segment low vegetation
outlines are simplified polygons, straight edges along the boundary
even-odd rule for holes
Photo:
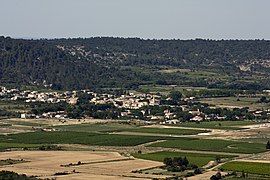
[[[107,132],[124,131],[129,131],[132,129],[138,128],[137,126],[125,124],[115,123],[98,123],[94,124],[86,124],[68,125],[55,126],[53,127],[62,130],[68,131],[85,132]]]
[[[239,127],[242,126],[258,124],[258,122],[252,121],[205,121],[203,122],[198,123],[194,122],[189,122],[181,123],[181,125],[179,126],[186,127],[202,128],[215,129],[220,129],[231,130],[235,130],[244,129]]]
[[[130,130],[132,132],[149,133],[157,134],[161,134],[178,135],[194,135],[196,134],[209,132],[210,131],[203,130],[199,130],[185,129],[169,128],[139,128]]]
[[[218,107],[227,107],[231,108],[238,107],[249,107],[250,110],[254,110],[259,109],[268,108],[270,107],[269,104],[262,102],[261,102],[259,97],[242,97],[231,96],[227,97],[220,97],[208,98],[204,98],[200,99],[200,102],[205,103]]]
[[[64,131],[59,131],[57,132],[32,132],[16,134],[6,135],[8,136],[0,136],[0,141],[8,143],[19,143],[15,145],[24,144],[30,144],[28,143],[35,144],[80,144],[88,145],[111,146],[133,146],[153,141],[159,140],[161,137],[141,136],[138,139],[138,136],[124,135],[103,134],[91,133],[82,132]]]
[[[8,158],[10,159],[0,160],[0,166],[9,165],[21,163],[26,162],[24,159],[18,159],[20,160],[14,159],[12,159]]]
[[[257,153],[266,151],[265,144],[256,143],[252,143],[235,141],[225,140],[205,139],[193,139],[189,138],[189,139],[185,138],[181,138],[181,139],[168,140],[163,142],[159,142],[151,145],[151,146],[156,147],[177,148],[189,150],[208,151],[226,152],[237,153]]]
[[[221,166],[220,169],[226,170],[229,171],[245,172],[246,173],[256,174],[269,175],[270,177],[270,164],[268,163],[247,162],[233,161],[234,162],[229,162]]]
[[[0,151],[2,151],[8,149],[14,149],[12,148],[17,149],[17,148],[24,149],[37,148],[41,145],[37,144],[31,144],[31,142],[27,143],[19,142],[15,143],[9,142],[2,142],[2,138],[1,140],[0,147]],[[1,139],[1,135],[0,137]],[[2,137],[4,137],[3,135]]]
[[[17,173],[8,171],[0,171],[0,179],[3,180],[16,180],[14,179],[19,180],[37,180],[37,178],[33,177],[34,176],[29,177],[24,174],[21,175]]]

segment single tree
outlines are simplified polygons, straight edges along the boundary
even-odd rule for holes
[[[163,163],[167,166],[172,166],[173,162],[172,158],[164,158],[164,159]]]
[[[246,178],[246,175],[244,171],[242,171],[242,175],[241,176],[242,178]]]
[[[268,101],[266,96],[262,96],[259,101],[259,102],[263,103],[267,103]]]
[[[182,93],[178,91],[174,91],[170,92],[169,96],[172,100],[173,101],[178,103],[181,99],[182,97]]]
[[[187,158],[185,156],[183,159],[183,163],[181,163],[185,166],[188,166],[189,162]]]
[[[194,171],[194,174],[202,174],[202,170],[200,168],[196,168]]]
[[[268,141],[266,145],[266,149],[269,150],[270,150],[270,141]]]

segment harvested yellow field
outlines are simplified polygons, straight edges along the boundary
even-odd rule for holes
[[[162,163],[158,162],[145,160],[135,159],[127,157],[122,156],[116,152],[104,152],[82,151],[13,151],[11,152],[4,152],[0,153],[0,160],[9,159],[7,158],[16,159],[23,159],[29,162],[17,164],[4,166],[0,167],[0,170],[4,170],[13,171],[22,174],[32,175],[37,176],[40,178],[51,178],[53,177],[59,179],[135,179],[140,178],[144,179],[159,178],[165,178],[165,176],[153,175],[142,174],[136,173],[132,173],[132,171],[160,166]],[[66,175],[55,175],[55,173],[66,173]],[[80,161],[82,163],[77,163]]]

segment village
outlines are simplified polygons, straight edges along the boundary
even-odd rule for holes
[[[180,92],[171,92],[174,93],[166,96],[156,93],[134,93],[130,92],[122,94],[97,93],[89,90],[71,91],[62,91],[64,92],[52,91],[44,92],[25,90],[21,91],[18,89],[9,89],[5,87],[0,87],[0,93],[1,101],[10,101],[19,103],[32,104],[35,108],[35,104],[39,104],[39,106],[59,106],[59,104],[67,104],[63,107],[50,109],[57,109],[51,112],[49,108],[44,108],[37,113],[36,111],[27,111],[20,113],[20,118],[24,119],[31,118],[53,118],[65,120],[65,119],[80,118],[112,119],[131,120],[135,120],[145,124],[177,124],[186,121],[191,121],[196,122],[218,120],[218,121],[227,120],[242,120],[246,119],[255,120],[263,120],[270,116],[270,109],[249,110],[247,107],[230,109],[213,106],[200,102],[194,97],[183,97]],[[81,114],[76,116],[67,110],[71,107],[80,107]],[[81,98],[85,100],[84,104],[91,105],[91,109],[92,113],[83,113],[90,110],[84,106],[78,105]]]

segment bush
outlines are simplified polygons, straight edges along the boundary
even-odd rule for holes
[[[186,167],[182,166],[171,166],[167,167],[167,170],[173,172],[181,172],[186,170]]]
[[[38,149],[43,151],[50,150],[60,150],[61,148],[55,145],[46,145],[48,146],[43,145],[38,148]]]
[[[269,150],[270,150],[270,141],[268,141],[266,145],[266,149]]]
[[[34,176],[29,177],[24,174],[20,175],[14,172],[8,171],[0,171],[0,179],[3,180],[13,180],[17,179],[22,180],[35,180],[38,178],[32,177]]]
[[[193,164],[190,164],[187,158],[185,156],[184,158],[180,157],[176,157],[172,158],[164,158],[164,161],[163,162],[168,171],[177,172],[186,171],[184,170],[190,169],[194,169],[198,168],[198,166]]]
[[[191,169],[195,169],[199,167],[198,166],[194,164],[189,164],[189,166]]]
[[[196,174],[193,172],[189,172],[184,176],[187,177],[194,176]]]
[[[219,172],[218,171],[215,175],[211,176],[210,180],[218,180],[222,179],[221,173]]]
[[[194,174],[202,174],[202,170],[200,168],[196,168],[194,171]]]
[[[53,175],[58,176],[63,175],[67,175],[71,173],[65,172],[57,172]]]

